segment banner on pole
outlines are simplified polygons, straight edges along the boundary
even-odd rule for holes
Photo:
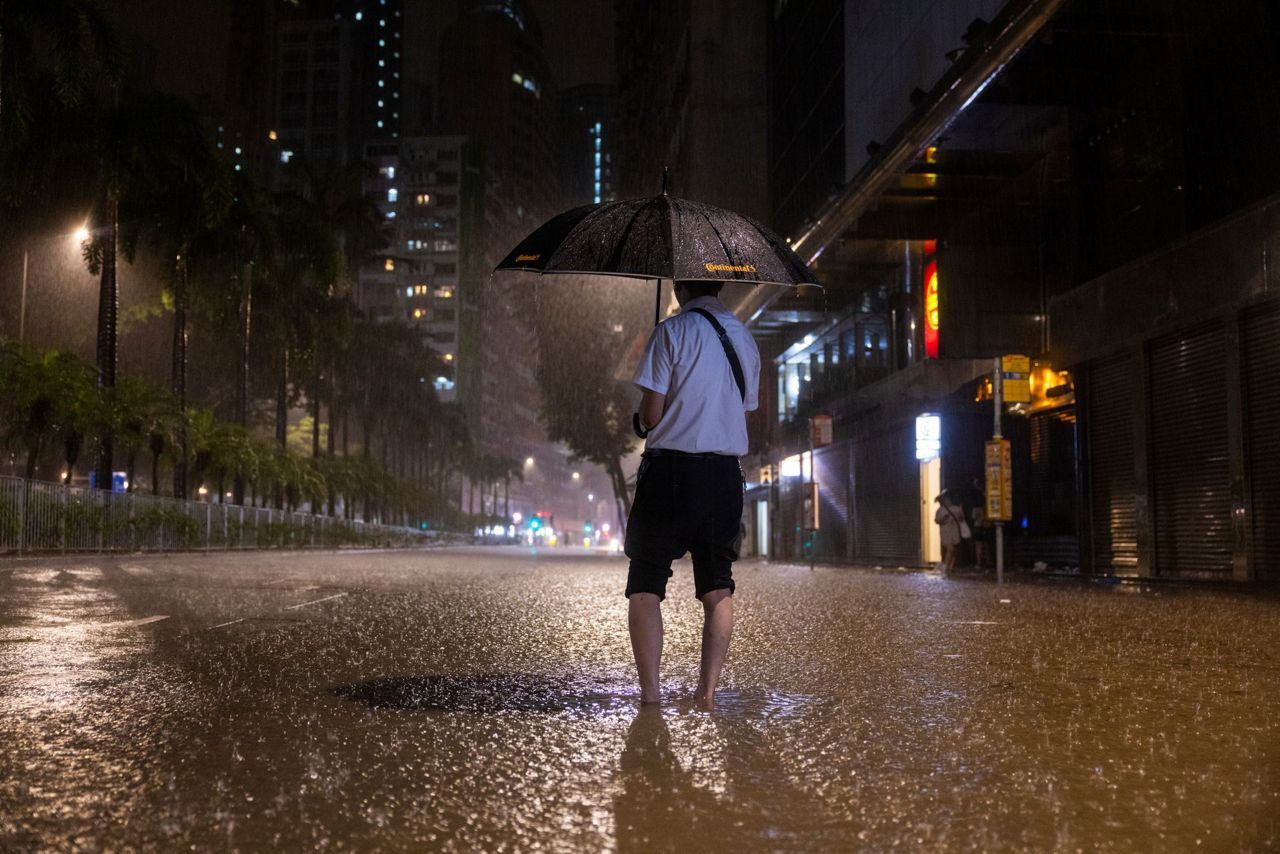
[[[1011,448],[1009,440],[1003,439],[993,439],[986,442],[985,451],[986,518],[988,522],[1004,522],[1012,520],[1013,510]]]

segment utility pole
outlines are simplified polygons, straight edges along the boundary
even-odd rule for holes
[[[994,362],[993,387],[994,410],[993,427],[993,439],[998,440],[1002,439],[1003,379],[1001,357],[995,357]],[[998,586],[1002,585],[1004,568],[1003,521],[995,521],[995,541],[997,581]]]
[[[28,280],[29,250],[24,248],[21,285],[20,313],[19,324],[19,343],[25,342],[25,312]]]

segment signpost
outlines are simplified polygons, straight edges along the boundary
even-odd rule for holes
[[[1002,414],[1006,385],[1012,378],[1012,386],[1010,390],[1020,395],[1025,387],[1026,391],[1026,402],[1030,400],[1028,378],[1030,370],[1030,359],[1020,356],[1006,356],[994,359],[993,395],[994,399],[993,438],[987,447],[987,507],[989,512],[993,504],[991,455],[994,447],[998,466],[994,473],[1000,488],[1000,494],[994,497],[1001,512],[1001,516],[989,517],[995,525],[997,585],[1002,587],[1004,566],[1004,522],[1012,517],[1012,480],[1008,441],[1002,438]],[[1007,504],[1009,512],[1007,516],[1003,513]]]

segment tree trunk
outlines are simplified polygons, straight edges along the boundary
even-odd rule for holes
[[[188,496],[187,471],[188,444],[186,414],[186,387],[188,360],[188,338],[187,319],[188,281],[186,255],[181,253],[176,261],[174,287],[174,315],[171,374],[172,391],[178,414],[177,442],[174,451],[175,462],[173,492],[175,498],[184,499]]]
[[[625,535],[626,522],[629,516],[631,508],[631,502],[626,483],[626,478],[621,466],[620,457],[612,457],[606,466],[613,488],[618,515],[619,527],[620,534]]]
[[[113,189],[108,192],[107,207],[108,232],[102,258],[101,267],[97,332],[97,370],[99,387],[112,388],[115,384],[118,359],[118,297],[117,260],[119,229],[118,192]],[[110,489],[112,466],[112,437],[106,432],[101,436],[96,476],[97,487]]]
[[[280,368],[278,378],[276,398],[276,438],[278,446],[287,450],[288,404],[289,358],[289,352],[287,343],[282,343],[280,357]],[[277,509],[284,509],[284,484],[278,483],[274,487],[274,503]]]
[[[253,264],[250,262],[243,265],[241,278],[242,296],[239,308],[239,349],[236,368],[237,372],[235,400],[235,422],[242,427],[248,428],[249,388],[249,368],[251,333],[252,301],[252,280]],[[243,506],[246,488],[245,479],[242,472],[237,471],[233,484],[233,500],[235,504]]]

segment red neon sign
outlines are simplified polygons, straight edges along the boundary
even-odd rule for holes
[[[924,275],[924,336],[925,354],[927,358],[937,358],[939,353],[939,300],[937,258],[929,260],[925,268]]]

